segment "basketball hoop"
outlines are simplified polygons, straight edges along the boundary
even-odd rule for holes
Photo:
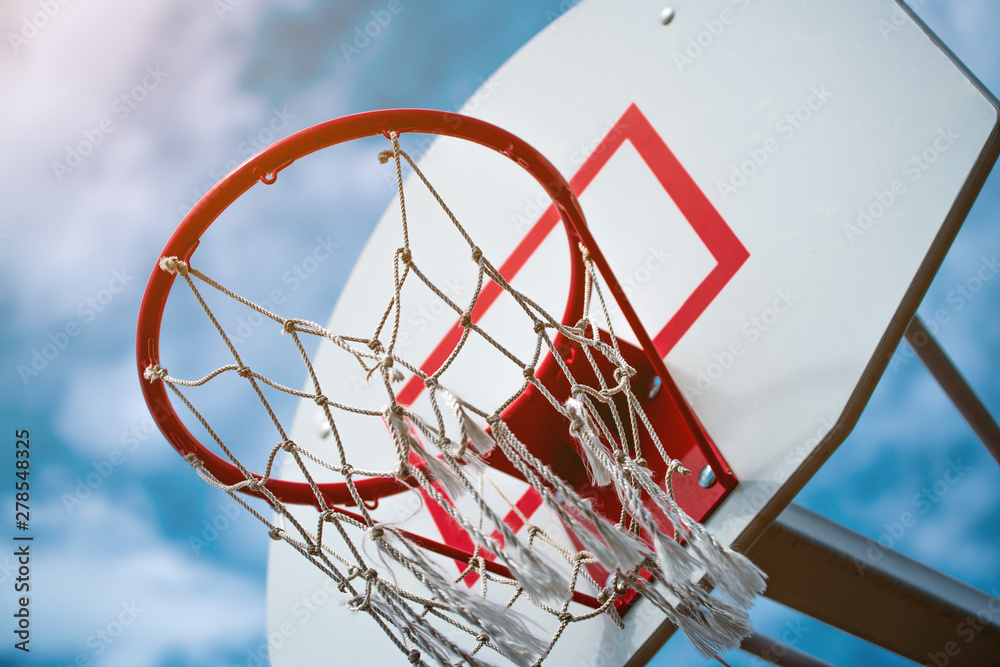
[[[484,121],[452,113],[405,109],[363,113],[319,124],[279,141],[244,163],[210,190],[183,220],[161,253],[144,295],[138,322],[137,359],[145,400],[164,435],[205,480],[233,495],[266,525],[272,537],[285,541],[336,581],[354,612],[368,613],[410,660],[478,664],[485,646],[517,664],[540,664],[568,624],[606,614],[616,621],[636,594],[647,599],[685,631],[701,654],[710,655],[735,647],[750,630],[745,610],[763,587],[763,575],[742,556],[722,546],[679,505],[673,490],[673,474],[686,473],[679,454],[697,451],[726,490],[736,482],[682,396],[589,231],[573,189],[547,159],[520,138]],[[395,167],[399,190],[402,242],[391,260],[394,290],[373,335],[358,337],[331,331],[315,323],[279,315],[247,301],[191,265],[192,256],[206,230],[234,202],[258,182],[269,185],[298,158],[334,145],[380,134],[390,143],[378,159]],[[526,293],[516,289],[478,245],[399,144],[399,136],[411,133],[445,135],[491,148],[528,172],[550,197],[567,233],[570,258],[570,289],[563,316],[557,321]],[[253,470],[218,436],[181,388],[206,386],[214,377],[232,371],[248,382],[267,408],[263,385],[316,402],[334,434],[337,455],[324,461],[289,438],[268,407],[281,439],[260,471]],[[464,307],[442,294],[424,272],[410,242],[402,172],[408,163],[465,241],[479,277],[476,293]],[[282,387],[245,364],[198,290],[196,280],[272,319],[293,340],[308,370],[311,391]],[[178,276],[188,284],[233,355],[233,360],[199,381],[171,377],[160,357],[160,332],[168,296]],[[405,285],[412,284],[441,296],[459,322],[441,363],[430,369],[405,358],[396,343]],[[445,371],[474,338],[502,352],[524,375],[518,390],[496,406],[476,406],[445,384]],[[300,340],[315,335],[384,384],[388,403],[381,411],[357,407],[327,395]],[[520,539],[485,498],[486,470],[503,472],[529,485],[566,527],[568,543],[534,525]],[[417,491],[467,534],[474,547],[469,552],[377,519],[371,510],[382,499]],[[363,470],[350,463],[337,430],[339,415],[347,412],[382,423],[394,464],[391,470]],[[480,324],[483,302],[500,294],[518,306],[535,336],[534,352],[525,357],[507,349]],[[523,598],[558,622],[547,644],[517,613],[486,597],[486,582],[514,587],[506,607]],[[482,579],[482,596],[461,589],[441,573],[432,553],[468,564],[459,580],[474,572]],[[614,336],[600,282],[604,282],[639,343],[638,348]],[[207,446],[190,432],[174,408],[171,393],[199,419],[215,444]],[[301,471],[304,482],[272,478],[270,465],[282,451]],[[309,504],[318,510],[317,530],[309,531],[286,507]],[[265,499],[277,513],[274,524],[237,497],[236,491]],[[356,545],[368,540],[395,574],[386,577]],[[704,573],[732,602],[708,595],[697,582]],[[337,482],[317,482],[311,469],[315,464],[344,478]],[[421,412],[406,396],[424,391],[430,408]],[[721,496],[718,491],[693,514],[702,519]],[[476,515],[465,515],[452,498],[465,495]],[[395,572],[411,577],[419,591],[399,584]],[[570,603],[583,605],[588,611],[573,614]],[[465,643],[455,637],[455,627],[470,637]]]

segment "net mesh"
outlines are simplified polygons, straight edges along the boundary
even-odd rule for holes
[[[159,364],[146,368],[146,380],[164,383],[200,423],[217,448],[242,476],[236,483],[222,483],[194,454],[186,457],[204,480],[230,494],[265,526],[273,539],[284,541],[334,582],[352,613],[367,614],[413,664],[487,664],[496,659],[519,665],[541,664],[569,624],[604,615],[621,627],[616,601],[635,590],[684,631],[701,654],[711,656],[734,647],[751,631],[745,610],[763,587],[763,575],[745,557],[721,545],[677,505],[670,485],[671,474],[688,472],[667,454],[631,385],[636,372],[622,356],[594,267],[582,247],[585,287],[582,320],[569,324],[558,321],[503,277],[391,134],[392,147],[378,157],[394,167],[399,190],[401,244],[392,257],[393,290],[379,320],[366,335],[339,334],[311,321],[283,317],[246,299],[176,257],[161,258],[160,269],[181,276],[229,350],[233,360],[196,381],[174,378]],[[411,245],[402,164],[407,163],[464,240],[475,271],[475,288],[469,302],[459,303],[431,279]],[[531,450],[505,419],[505,411],[529,390],[550,409],[574,442],[594,487],[613,487],[622,504],[621,514],[609,519]],[[309,380],[304,391],[281,385],[246,364],[201,291],[208,287],[274,321],[301,356]],[[193,392],[225,374],[237,374],[252,389],[276,430],[277,441],[263,461],[245,462],[194,404]],[[407,358],[399,343],[403,306],[410,284],[438,298],[460,323],[461,333],[443,363],[429,372]],[[365,480],[395,480],[397,493],[420,496],[414,506],[432,505],[469,536],[468,552],[435,554],[431,542],[378,515],[363,489]],[[521,375],[519,386],[493,405],[474,405],[445,386],[448,369],[474,346],[485,344]],[[371,383],[384,388],[385,405],[375,409],[328,394],[307,349],[318,337],[327,349],[348,357]],[[474,311],[488,285],[495,285],[516,305],[535,341],[518,355],[475,319]],[[273,390],[316,403],[330,437],[322,453],[299,445],[290,437],[266,394]],[[390,469],[375,470],[352,466],[352,448],[343,441],[339,424],[348,416],[376,421]],[[504,492],[488,462],[501,454],[557,520],[561,530],[535,524]],[[309,488],[316,515],[311,523],[269,489],[280,453]],[[658,485],[649,473],[639,443],[644,435],[667,465],[666,484]],[[419,409],[398,400],[402,381],[415,377],[424,384],[426,398]],[[336,505],[323,493],[319,479],[341,479],[345,498]],[[536,371],[547,354],[555,365],[558,382],[545,382]],[[265,498],[274,516],[264,516],[239,491]],[[699,581],[704,574],[727,598],[709,595]],[[587,380],[569,362],[570,354],[583,354]],[[458,576],[447,574],[444,564],[455,558],[463,564]],[[525,528],[515,532],[506,517],[515,514]],[[604,582],[594,579],[596,570],[612,574]]]

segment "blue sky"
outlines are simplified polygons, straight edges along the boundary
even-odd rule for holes
[[[0,556],[0,661],[22,665],[242,665],[264,641],[266,538],[249,517],[233,512],[231,500],[199,481],[154,428],[139,393],[133,355],[135,317],[152,262],[187,208],[217,179],[259,146],[315,123],[356,111],[395,106],[457,109],[488,75],[567,4],[558,2],[402,2],[403,9],[369,45],[348,54],[340,45],[387,3],[250,2],[245,0],[73,3],[17,1],[0,5],[0,60],[4,211],[0,216],[0,327],[0,406],[5,452],[12,452],[15,430],[28,429],[31,441],[32,629],[30,656],[13,650],[9,627],[14,601],[10,556]],[[893,547],[985,591],[1000,589],[1000,505],[996,502],[1000,471],[904,343],[854,431],[796,501],[877,540],[904,513],[917,511],[919,519]],[[939,319],[938,338],[994,414],[999,414],[1000,279],[987,281],[968,299],[954,293],[1000,252],[1000,176],[990,178],[920,308],[926,320]],[[913,7],[989,89],[1000,91],[1000,6],[989,0],[922,0]],[[292,218],[306,240],[320,234],[316,197],[351,196],[349,215],[374,221],[392,194],[360,168],[335,179],[300,177],[289,186],[305,198],[286,209],[260,211],[260,224],[283,225]],[[753,613],[759,629],[773,635],[800,626],[798,646],[838,664],[897,665],[906,662],[764,600]],[[229,227],[213,235],[212,258],[266,256],[274,266],[295,266],[303,247]],[[337,260],[320,265],[316,275],[335,292],[370,229],[363,224],[336,237]],[[321,322],[329,308],[328,295],[287,285],[289,301]],[[969,467],[967,473],[924,509],[914,498],[943,478],[950,464]],[[675,636],[653,664],[699,664],[684,638]],[[269,290],[247,260],[226,266],[251,295]],[[4,507],[15,504],[12,473],[0,485]],[[84,140],[94,146],[85,156],[66,151]],[[0,535],[15,533],[8,511]],[[733,665],[753,664],[747,656],[732,655]]]

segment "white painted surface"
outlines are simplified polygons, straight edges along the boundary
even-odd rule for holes
[[[851,423],[875,383],[868,369],[902,302],[925,289],[929,274],[914,281],[926,257],[944,255],[936,240],[994,127],[997,111],[893,1],[857,0],[834,3],[688,0],[672,3],[677,15],[667,27],[661,21],[662,2],[585,0],[532,40],[493,76],[494,93],[481,96],[473,113],[534,143],[568,178],[630,104],[636,103],[749,252],[750,258],[666,358],[669,369],[741,482],[708,524],[726,544],[735,540],[785,483],[798,488],[846,434],[842,429],[818,447],[838,423]],[[634,293],[634,302],[654,335],[715,262],[627,143],[581,197],[589,223],[620,277],[630,275],[664,247],[670,258]],[[294,631],[272,655],[272,664],[282,667],[332,655],[342,664],[405,664],[405,659],[365,617],[358,619],[333,598],[311,611],[301,600],[325,586],[322,574],[282,544],[273,545],[269,570],[269,626],[273,634],[287,622]],[[482,246],[501,259],[519,240],[539,189],[502,159],[445,139],[420,164]],[[362,334],[376,321],[391,294],[391,256],[400,243],[394,207],[376,230],[332,316],[333,331]],[[661,624],[661,616],[640,604],[628,614],[624,633],[605,622],[572,625],[557,645],[553,665],[622,665]],[[516,282],[559,317],[565,302],[568,260],[559,226]],[[454,320],[451,316],[434,317],[434,298],[423,294],[404,317],[405,355],[419,363]],[[511,392],[508,383],[483,383],[481,369],[456,369],[445,384],[486,403]],[[359,395],[329,349],[318,354],[326,391],[382,406],[385,394]],[[364,425],[344,422],[345,439],[362,438],[361,465],[392,468],[391,444],[377,450]],[[292,434],[298,443],[322,451],[313,405],[302,406]],[[463,301],[471,294],[470,262],[458,270],[441,266],[439,278],[455,281]],[[407,186],[410,220],[435,209],[429,199]],[[444,237],[413,231],[417,260]],[[512,323],[511,310],[491,311],[486,324]],[[859,209],[878,210],[867,229],[858,225]],[[450,251],[464,260],[469,253],[457,243]],[[740,169],[749,175],[720,188]],[[301,509],[300,515],[314,524],[315,512]],[[381,510],[400,516],[389,502]]]

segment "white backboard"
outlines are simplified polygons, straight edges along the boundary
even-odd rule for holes
[[[775,517],[847,435],[867,401],[997,154],[997,103],[902,5],[890,0],[854,0],[832,3],[744,0],[679,0],[672,21],[663,24],[663,2],[585,0],[554,21],[496,72],[463,112],[493,122],[532,143],[575,184],[592,231],[665,358],[667,367],[740,482],[707,522],[722,543],[747,545]],[[336,601],[304,609],[302,602],[326,584],[322,574],[281,542],[273,544],[269,569],[269,629],[277,633],[289,622],[296,631],[271,653],[272,665],[287,667],[335,655],[342,664],[404,664],[405,659],[366,618],[357,618]],[[499,171],[471,180],[466,171],[479,153],[445,140],[419,163],[456,212],[477,212],[471,226],[495,248],[513,250],[542,213],[534,183]],[[551,656],[552,664],[615,665],[643,663],[663,640],[662,617],[640,602],[626,614],[624,632],[607,623],[571,625]],[[397,244],[398,210],[392,206],[372,237],[334,311],[329,328],[339,332],[379,315],[391,286],[390,261]],[[556,227],[534,251],[517,280],[557,314],[566,299],[568,260],[563,233]],[[428,317],[406,329],[413,355],[428,354],[452,322]],[[291,436],[307,449],[324,447],[313,405],[304,405]],[[510,194],[510,208],[479,210],[477,204],[499,189]],[[417,195],[408,204],[412,219],[434,208],[429,198]],[[324,372],[351,391],[351,378],[330,364]],[[691,197],[709,201],[709,214],[691,203]],[[320,350],[319,369],[333,357]],[[678,165],[691,182],[676,179]]]

